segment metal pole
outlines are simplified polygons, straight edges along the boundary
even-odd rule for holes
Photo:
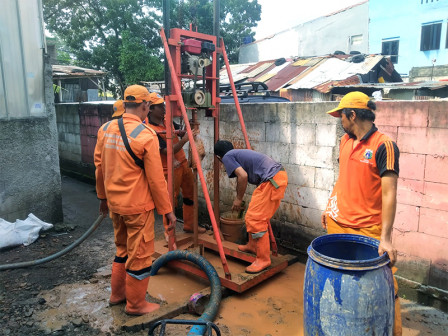
[[[173,62],[169,52],[168,42],[163,29],[161,31],[161,36],[164,46],[168,63],[169,66],[175,93],[178,99],[179,104],[185,124],[194,160],[197,167],[202,188],[206,202],[208,211],[218,247],[218,249],[225,274],[226,279],[231,279],[231,275],[223,247],[221,238],[218,233],[219,229],[216,222],[209,194],[208,193],[207,186],[198,153],[196,145],[194,141],[192,130],[188,119],[188,115],[182,97],[180,84],[176,79],[176,74]]]
[[[227,71],[229,80],[234,98],[235,104],[237,111],[240,123],[245,141],[247,149],[251,149],[244,121],[239,103],[234,83],[232,74],[230,69],[230,65],[227,56],[223,39],[221,39],[221,46],[224,59],[226,66]]]
[[[216,37],[217,44],[216,49],[217,49],[216,54],[215,60],[216,64],[216,88],[215,93],[211,94],[215,94],[218,101],[220,96],[220,85],[219,81],[220,65],[220,59],[218,51],[220,36],[220,0],[214,0],[214,18],[213,33]],[[220,228],[220,194],[219,185],[220,163],[218,159],[214,155],[214,212],[218,227]],[[220,116],[219,101],[216,105],[216,113],[214,113],[214,144],[219,140],[219,120]]]
[[[170,35],[170,0],[163,0],[163,25],[167,39],[169,39]],[[171,95],[171,79],[169,71],[170,71],[167,62],[166,55],[164,58],[165,62],[164,63],[164,71],[165,87],[164,94],[168,96],[169,95]]]

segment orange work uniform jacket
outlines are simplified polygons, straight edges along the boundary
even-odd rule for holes
[[[339,176],[328,203],[325,214],[341,226],[360,228],[374,226],[380,226],[382,222],[382,199],[381,176],[387,171],[393,171],[399,174],[399,150],[395,143],[387,136],[382,133],[373,125],[371,130],[362,138],[355,148],[353,148],[354,140],[346,134],[341,138],[340,147],[339,163],[340,167]]]
[[[180,149],[177,153],[174,154],[174,157],[177,162],[175,166],[179,166],[187,162],[186,156],[184,150]],[[149,119],[147,125],[156,132],[166,131],[166,128],[164,124],[159,125],[151,122]],[[158,134],[159,140],[159,145],[160,149],[166,148],[166,133]],[[161,158],[164,172],[166,175],[168,170],[167,167],[167,155],[161,154]],[[175,130],[173,126],[172,130],[174,135],[173,140],[173,145],[177,144],[180,141],[178,136],[174,134]]]
[[[108,207],[112,212],[124,215],[140,214],[155,208],[159,214],[163,215],[172,211],[159,153],[159,144],[156,133],[143,124],[137,116],[127,113],[123,113],[123,120],[130,147],[137,157],[141,158],[144,163],[145,170],[136,165],[123,144],[117,120],[109,121],[100,127],[94,154],[94,161],[96,168],[96,183],[97,195],[99,199],[107,199]]]

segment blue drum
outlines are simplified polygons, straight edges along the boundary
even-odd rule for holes
[[[304,283],[304,334],[308,336],[360,336],[375,335],[387,336],[392,335],[394,319],[394,297],[393,276],[389,264],[390,260],[385,252],[382,256],[378,255],[379,240],[364,236],[349,234],[330,234],[314,239],[308,249],[308,255]]]

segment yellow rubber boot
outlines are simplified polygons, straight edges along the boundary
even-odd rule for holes
[[[137,279],[126,273],[126,300],[127,302],[125,310],[126,314],[139,316],[142,315],[147,314],[156,310],[161,306],[159,304],[151,303],[147,302],[145,298],[150,276],[142,280]]]
[[[113,306],[122,303],[126,301],[125,289],[126,283],[126,276],[125,263],[121,263],[113,262],[112,266],[111,281],[111,295],[109,301],[109,305]]]
[[[258,273],[269,267],[271,265],[270,252],[270,245],[269,234],[265,233],[261,238],[255,239],[256,245],[256,259],[251,265],[246,268],[246,273]]]
[[[256,243],[254,239],[252,237],[251,233],[249,233],[248,236],[249,237],[248,242],[246,245],[238,245],[238,250],[242,251],[243,252],[256,254]]]

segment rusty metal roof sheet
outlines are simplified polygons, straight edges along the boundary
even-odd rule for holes
[[[323,93],[327,93],[330,92],[333,87],[345,86],[349,86],[357,84],[359,84],[361,81],[358,75],[354,75],[344,80],[339,81],[335,81],[331,80],[321,84],[314,87],[312,88],[318,91]]]
[[[75,66],[61,65],[52,65],[52,69],[53,77],[67,78],[68,77],[100,77],[104,76],[107,72],[102,71],[84,68]]]
[[[390,89],[393,90],[399,89],[404,90],[409,90],[426,89],[435,90],[443,88],[448,87],[448,81],[424,81],[420,82],[415,82],[405,83],[401,82],[397,83],[368,83],[353,85],[347,84],[338,86],[345,87],[350,86],[362,88]]]
[[[273,91],[277,91],[279,90],[300,74],[302,72],[309,68],[304,66],[299,66],[297,67],[291,64],[290,64],[276,74],[275,77],[271,78],[266,84],[267,84],[269,89]]]
[[[231,70],[234,78],[234,82],[249,81],[258,81],[266,83],[271,91],[276,91],[282,88],[295,89],[314,89],[323,93],[329,92],[333,86],[342,86],[360,83],[360,76],[368,73],[384,59],[384,56],[374,54],[372,55],[329,55],[317,57],[308,57],[293,60],[289,59],[280,66],[276,66],[274,60],[260,62],[253,64],[242,64],[237,67],[232,65]],[[225,68],[221,70],[221,83],[229,84]],[[361,62],[356,63],[352,61],[355,57],[361,58]]]

